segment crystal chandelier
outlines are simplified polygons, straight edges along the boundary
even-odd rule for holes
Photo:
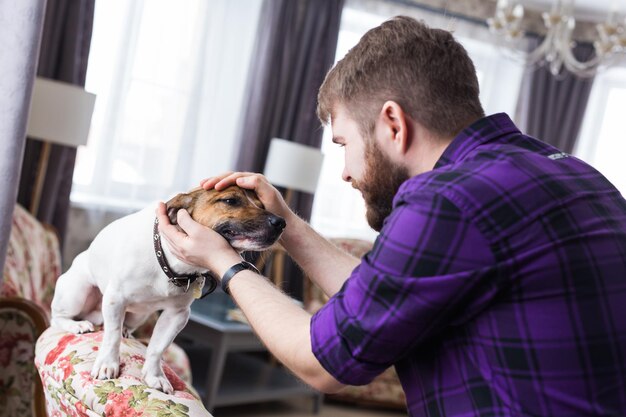
[[[597,33],[597,38],[593,43],[596,55],[587,61],[578,61],[571,49],[576,45],[571,36],[576,24],[573,16],[574,6],[573,1],[565,1],[557,0],[553,5],[551,11],[542,13],[543,21],[546,31],[546,35],[543,41],[533,50],[529,52],[522,52],[513,50],[514,55],[523,57],[527,65],[547,64],[552,74],[556,76],[561,72],[562,67],[581,77],[590,77],[596,74],[599,68],[609,66],[622,59],[626,56],[626,21],[620,19],[615,10],[611,11],[604,22],[596,25]],[[505,0],[498,0],[495,16],[487,20],[491,32],[495,34],[502,43],[509,47],[525,35],[521,25],[524,14],[524,9],[522,5],[513,1]]]

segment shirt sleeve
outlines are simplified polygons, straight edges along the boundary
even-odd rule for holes
[[[482,308],[497,292],[494,276],[494,258],[488,243],[476,227],[464,217],[461,211],[445,197],[425,194],[399,204],[388,218],[372,250],[362,260],[341,289],[311,320],[311,336],[313,353],[325,369],[339,381],[349,385],[363,385],[448,326],[458,325]]]

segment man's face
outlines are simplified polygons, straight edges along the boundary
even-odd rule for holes
[[[366,204],[366,215],[368,223],[375,231],[381,231],[384,220],[388,217],[392,210],[393,199],[401,184],[410,177],[406,169],[393,163],[389,157],[385,154],[374,140],[370,140],[366,145],[365,158],[365,169],[363,179],[359,181],[353,181],[351,185],[361,191]]]
[[[393,198],[401,184],[410,177],[407,169],[396,164],[383,152],[377,141],[386,139],[377,137],[364,138],[359,131],[357,122],[350,118],[343,106],[338,106],[332,121],[333,141],[344,148],[345,163],[342,178],[361,192],[366,204],[366,215],[368,223],[374,230],[381,231],[384,219],[391,213]]]

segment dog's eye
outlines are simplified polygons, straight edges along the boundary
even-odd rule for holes
[[[219,200],[224,203],[231,206],[236,206],[240,204],[240,200],[235,198],[228,198],[224,199]]]

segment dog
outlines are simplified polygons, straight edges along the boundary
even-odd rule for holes
[[[87,250],[77,256],[68,271],[60,276],[56,285],[52,306],[51,326],[77,334],[94,331],[94,326],[103,325],[103,339],[91,373],[92,377],[100,379],[116,378],[119,374],[119,354],[121,337],[129,335],[153,313],[162,310],[148,345],[141,376],[149,387],[171,394],[173,390],[163,371],[161,364],[161,355],[187,323],[192,301],[199,296],[206,279],[211,280],[213,290],[218,282],[207,271],[180,261],[171,252],[165,239],[161,240],[156,223],[155,204],[135,213],[116,220],[100,231]],[[176,217],[178,210],[186,209],[195,221],[218,232],[238,251],[262,251],[273,245],[279,238],[285,226],[285,220],[265,210],[255,193],[232,185],[222,191],[197,189],[177,195],[166,203],[168,217],[172,224],[177,224]]]

